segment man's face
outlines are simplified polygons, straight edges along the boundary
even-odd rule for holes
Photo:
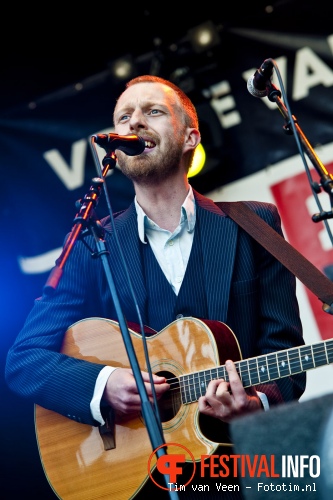
[[[186,128],[184,124],[183,116],[178,97],[172,89],[165,85],[158,83],[147,82],[136,84],[126,89],[119,99],[115,107],[114,118],[115,132],[120,135],[136,134],[146,140],[146,149],[139,155],[130,157],[121,151],[116,150],[119,165],[124,174],[136,182],[155,182],[166,177],[179,169],[184,147]]]

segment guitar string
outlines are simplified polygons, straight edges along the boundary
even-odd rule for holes
[[[164,409],[172,409],[175,415],[182,404],[189,404],[197,401],[199,397],[191,398],[193,395],[193,387],[202,396],[205,392],[208,384],[206,386],[206,374],[223,371],[223,377],[217,376],[213,377],[209,377],[208,383],[213,379],[223,378],[228,382],[228,375],[224,365],[223,365],[200,371],[196,373],[189,374],[185,374],[167,379],[171,387],[167,394],[171,393],[172,401],[167,404],[164,399],[163,404]],[[313,366],[302,370],[301,358],[297,361],[290,359],[288,363],[288,373],[266,380],[259,380],[244,386],[245,388],[254,385],[280,379],[292,374],[295,367],[300,366],[301,370],[298,373],[316,368],[316,365],[313,358]],[[315,357],[317,362],[320,362],[319,366],[331,364],[327,360],[333,352],[333,348],[325,348],[325,352],[316,353]],[[247,360],[240,360],[235,362],[237,369],[241,363],[250,365],[252,362],[252,368],[248,367],[248,372],[258,371],[257,358],[250,358]],[[277,373],[280,373],[277,362],[271,363],[267,363],[268,371],[273,366]],[[282,353],[286,354],[286,351],[278,351],[268,354],[275,356]],[[204,375],[205,385],[202,387],[203,378],[199,379],[199,374]],[[180,383],[181,379],[187,380],[187,383]],[[183,402],[183,393],[187,399]],[[267,355],[263,355],[258,358],[265,358]],[[241,373],[237,370],[241,378],[242,379]],[[298,348],[293,349],[297,352]],[[322,344],[318,342],[317,346]]]
[[[301,367],[299,373],[316,368],[316,362],[320,362],[319,366],[332,363],[327,360],[333,352],[333,347],[323,348],[325,352],[314,353],[312,348],[323,344],[319,343],[311,346],[303,346],[299,348],[294,348],[291,350],[274,352],[254,358],[250,358],[246,360],[240,360],[235,362],[236,368],[242,381],[241,365],[244,366],[248,365],[247,372],[251,381],[251,372],[258,372],[258,381],[245,387],[283,378],[294,373],[292,367]],[[186,380],[181,384],[182,389],[194,388],[203,382],[203,376],[206,380],[206,375],[215,371],[218,372],[214,378],[211,377],[208,381],[223,378],[228,382],[228,375],[225,368],[225,365],[221,365],[199,371],[195,373],[183,374],[178,377],[173,377],[166,380],[170,385],[170,391],[180,391],[180,380]],[[288,373],[266,380],[260,380],[260,370],[263,365],[258,364],[261,359],[275,356],[276,360],[272,362],[269,360],[265,364],[266,367],[265,374],[269,375],[269,370],[273,368],[279,375],[281,368],[278,358],[285,354],[285,359],[281,361],[286,362],[288,369]],[[311,356],[313,366],[304,369],[301,356],[297,360],[290,358],[289,352],[295,353],[300,350],[304,350],[308,347],[311,354],[308,352],[304,355]],[[281,367],[284,371],[287,368]],[[223,376],[220,375],[223,371]],[[201,379],[199,379],[201,374]]]

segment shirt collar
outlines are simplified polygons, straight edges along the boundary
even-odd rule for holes
[[[190,186],[188,193],[181,207],[180,224],[187,220],[187,228],[188,232],[193,232],[196,220],[196,216],[195,201],[192,186]],[[142,243],[146,243],[145,238],[145,224],[152,222],[149,218],[145,213],[137,201],[136,196],[134,197],[135,205],[137,213],[138,231],[139,237]]]

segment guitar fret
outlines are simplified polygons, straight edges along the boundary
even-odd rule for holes
[[[197,382],[199,378],[199,377],[198,373],[192,373],[190,376],[190,386],[189,390],[190,394],[190,402],[193,402],[197,400],[196,395]]]
[[[260,383],[264,383],[269,381],[270,379],[270,377],[267,362],[267,357],[265,356],[259,356],[261,357],[257,358],[258,372],[260,380]]]
[[[193,400],[193,402],[197,400],[200,395],[200,372],[196,373],[192,373],[192,382],[190,390],[191,396],[191,403]]]
[[[328,359],[327,345],[325,344],[324,343],[326,357],[327,363],[329,362]]]
[[[187,404],[188,402],[188,386],[189,388],[188,379],[188,375],[185,375],[181,377],[180,376],[179,381],[181,395],[181,399],[183,404]]]
[[[326,343],[322,344],[323,343],[320,343],[313,345],[313,352],[315,367],[320,366],[321,366],[328,363],[327,351],[326,347]]]
[[[333,340],[327,340],[325,344],[326,351],[327,353],[328,363],[332,363],[333,361]],[[329,351],[326,349],[329,348]]]
[[[242,381],[244,387],[249,387],[251,384],[249,371],[248,369],[248,365],[246,361],[241,361],[238,363],[239,371],[239,375]]]
[[[250,384],[253,385],[257,385],[260,381],[258,370],[257,359],[255,358],[253,359],[249,359],[248,362],[249,369],[250,375]]]
[[[313,355],[313,351],[311,347],[312,346],[303,346],[301,350],[302,354],[301,359],[301,365],[303,370],[307,370],[315,367],[315,364]]]
[[[190,375],[191,379],[189,377],[189,385],[190,401],[188,402],[192,402],[197,401],[198,398],[196,396],[196,382],[198,379],[198,378],[197,374],[194,373]]]
[[[206,372],[201,372],[199,375],[199,383],[198,392],[200,396],[204,395],[206,392],[207,385],[206,380],[206,375],[205,377]]]
[[[206,390],[211,379],[211,371],[209,370],[204,370],[206,371],[202,372],[203,376],[203,381],[205,388]]]
[[[281,377],[284,377],[290,374],[289,364],[288,360],[288,356],[287,352],[283,351],[279,351],[281,352],[277,352],[278,365]]]
[[[280,374],[279,370],[278,361],[276,355],[276,353],[271,353],[267,355],[268,376],[268,380],[274,380],[278,378],[279,378]]]
[[[223,379],[228,382],[229,381],[228,374],[226,370],[225,366],[221,366],[217,368],[217,374],[216,378],[219,379]]]
[[[299,348],[293,348],[289,350],[289,359],[290,373],[293,374],[301,372],[300,352]]]
[[[281,377],[280,366],[279,367],[279,362],[277,354],[277,352],[275,352],[275,360],[279,376],[280,377]]]
[[[216,380],[220,378],[221,378],[219,374],[219,369],[217,368],[213,368],[211,371],[211,377],[209,381],[208,380],[208,384],[210,380]]]

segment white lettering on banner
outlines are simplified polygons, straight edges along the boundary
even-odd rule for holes
[[[83,186],[85,175],[85,166],[87,146],[87,140],[81,138],[81,140],[74,142],[72,146],[70,166],[67,164],[63,157],[57,149],[53,149],[48,151],[43,154],[44,159],[48,162],[50,166],[62,181],[68,190],[73,190]],[[100,162],[100,166],[102,169],[102,161],[106,154],[104,149],[98,147],[96,150],[98,158]],[[97,133],[104,133],[106,134],[114,130],[111,128],[109,129],[104,129]],[[107,176],[112,175],[114,170],[109,170]],[[114,168],[119,168],[117,163]]]
[[[87,143],[86,139],[81,139],[81,140],[74,142],[72,146],[70,166],[68,165],[57,149],[50,150],[44,153],[44,158],[62,181],[68,190],[73,190],[78,188],[84,184],[85,166]]]
[[[25,274],[38,274],[50,271],[54,267],[56,259],[59,257],[63,249],[60,247],[47,252],[42,254],[31,257],[22,257],[22,256],[18,258],[18,263],[22,272]]]
[[[329,37],[328,35],[327,42],[332,54],[333,54],[333,35],[330,35]]]
[[[210,102],[212,106],[216,112],[219,119],[223,128],[228,128],[232,127],[241,123],[241,117],[238,111],[229,111],[234,109],[236,105],[234,98],[230,95],[225,95],[230,93],[230,84],[226,81],[222,81],[217,84],[210,87],[210,91],[212,98]],[[229,112],[226,114],[224,113]]]
[[[296,52],[294,68],[294,73],[293,92],[292,97],[294,101],[307,97],[311,88],[321,84],[326,87],[329,87],[333,85],[333,70],[325,63],[308,47],[304,47]]]

